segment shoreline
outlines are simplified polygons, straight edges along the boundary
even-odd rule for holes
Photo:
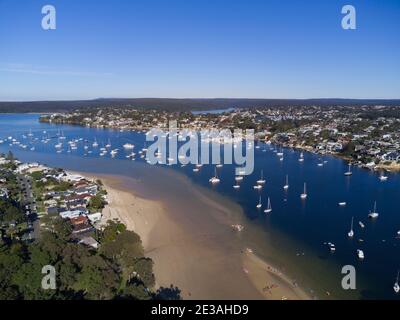
[[[326,156],[331,156],[340,159],[344,161],[348,164],[352,164],[361,168],[374,172],[381,170],[391,173],[400,173],[400,163],[393,161],[389,164],[385,164],[381,162],[376,164],[373,166],[369,166],[365,163],[361,162],[357,162],[357,160],[349,156],[334,152],[330,153],[324,152],[324,153],[314,149],[312,146],[304,145],[289,145],[265,139],[258,139],[255,141],[259,141],[267,144],[269,142],[276,146],[294,150],[298,151],[302,151],[311,153],[315,155]],[[115,126],[109,126],[105,125],[99,126],[88,125],[86,126],[81,123],[67,122],[60,122],[44,121],[39,119],[39,122],[50,124],[61,125],[67,125],[93,128],[109,130],[114,130],[119,131],[119,130],[136,132],[140,132],[144,130],[148,130],[151,128],[143,127],[129,127],[127,128]]]
[[[108,194],[109,203],[103,211],[102,223],[115,218],[126,224],[128,229],[134,231],[139,234],[142,240],[146,255],[153,259],[156,279],[156,288],[162,287],[177,286],[181,291],[181,296],[185,299],[233,299],[280,300],[293,299],[297,300],[312,299],[311,295],[301,288],[292,280],[268,262],[262,259],[248,249],[244,247],[237,235],[232,229],[230,222],[236,222],[231,212],[239,209],[236,204],[220,203],[194,186],[190,186],[192,194],[201,204],[202,214],[189,217],[185,210],[180,211],[176,203],[167,203],[163,201],[148,199],[138,195],[134,188],[129,187],[133,179],[120,176],[85,173],[78,173],[90,179],[101,180]],[[213,216],[203,214],[204,211],[213,212]]]
[[[364,163],[355,162],[356,160],[351,157],[343,155],[339,153],[324,153],[316,151],[312,147],[308,146],[291,146],[275,142],[271,142],[273,145],[297,151],[307,152],[314,155],[318,155],[326,157],[327,156],[331,156],[335,158],[343,161],[347,164],[351,164],[360,168],[367,170],[371,172],[375,172],[381,170],[391,173],[400,173],[400,163],[395,163],[393,160],[392,163],[388,164],[379,163],[372,167]],[[268,142],[265,139],[264,143]]]

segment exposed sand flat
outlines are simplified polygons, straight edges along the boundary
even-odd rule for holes
[[[292,280],[273,266],[256,256],[254,253],[246,252],[243,258],[243,263],[245,268],[248,272],[248,276],[254,285],[263,295],[267,299],[280,300],[307,300],[311,297]]]
[[[138,233],[142,238],[146,254],[155,261],[156,286],[168,287],[172,284],[181,288],[183,299],[311,299],[302,289],[294,286],[292,281],[268,264],[252,253],[246,251],[237,233],[231,228],[231,224],[240,222],[237,217],[242,209],[234,203],[195,186],[185,178],[178,182],[181,186],[179,196],[172,189],[168,199],[154,200],[146,199],[137,195],[133,186],[138,183],[129,178],[123,177],[82,174],[88,178],[101,179],[108,192],[109,205],[104,210],[104,221],[118,217],[128,228]],[[269,290],[264,288],[272,286]]]

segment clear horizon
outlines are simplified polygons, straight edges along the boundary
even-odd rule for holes
[[[400,85],[400,45],[398,38],[400,27],[400,2],[395,0],[310,1],[305,4],[301,0],[235,1],[217,0],[213,2],[172,0],[167,3],[157,0],[151,2],[133,1],[68,1],[56,0],[42,1],[2,0],[0,4],[0,67],[0,101],[6,102],[90,100],[106,97],[113,99],[130,99],[152,97],[164,99],[235,99],[399,99]],[[41,11],[45,3],[56,7],[57,30],[43,30],[41,26],[43,15]],[[343,6],[349,4],[356,8],[357,30],[344,30],[341,26]]]

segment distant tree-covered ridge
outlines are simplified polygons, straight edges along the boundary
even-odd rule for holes
[[[352,106],[375,105],[397,106],[400,105],[400,100],[360,99],[240,99],[236,98],[196,99],[149,98],[130,98],[124,99],[111,98],[104,99],[65,101],[42,101],[20,102],[0,102],[0,113],[20,113],[35,112],[39,113],[54,112],[66,112],[81,108],[127,107],[181,111],[222,109],[231,108],[271,107],[272,106],[309,106],[313,105],[326,106],[340,106],[347,105]]]

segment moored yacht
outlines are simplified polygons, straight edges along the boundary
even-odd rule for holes
[[[259,180],[257,180],[257,184],[260,184],[261,185],[266,183],[266,181],[263,176],[263,170],[261,170],[261,175]]]
[[[123,148],[127,150],[131,150],[134,149],[134,145],[129,143],[127,143],[123,145]]]
[[[352,174],[351,168],[351,164],[349,164],[348,169],[348,171],[343,174],[346,176],[351,176]]]
[[[349,232],[348,231],[348,236],[349,238],[353,238],[354,235],[353,226],[354,217],[352,217],[351,224],[351,228]]]
[[[213,184],[219,183],[220,181],[220,180],[217,175],[217,169],[215,166],[215,173],[214,177],[210,178],[209,181],[210,182]]]
[[[397,273],[396,281],[393,287],[393,288],[395,292],[395,293],[399,293],[400,292],[399,279],[399,270]]]
[[[253,188],[256,190],[261,190],[262,189],[262,185],[260,184],[256,184],[258,185],[254,185]]]
[[[306,199],[308,195],[307,194],[306,187],[306,183],[304,183],[304,186],[303,193],[300,195],[301,199]]]
[[[388,176],[387,176],[382,172],[379,177],[380,181],[386,181],[388,178]]]
[[[288,176],[287,174],[286,177],[286,181],[284,186],[283,187],[284,191],[285,190],[289,189]]]
[[[328,242],[328,246],[332,254],[333,253],[337,250],[336,249],[335,244],[334,244],[330,242]]]
[[[268,196],[268,200],[267,209],[264,210],[264,213],[268,213],[272,212],[272,208],[270,199]]]
[[[379,215],[379,213],[377,211],[377,204],[375,200],[374,204],[374,208],[373,211],[368,214],[368,217],[374,219],[378,217]]]
[[[256,206],[257,209],[260,209],[262,207],[261,196],[259,197],[259,201],[257,205]]]

